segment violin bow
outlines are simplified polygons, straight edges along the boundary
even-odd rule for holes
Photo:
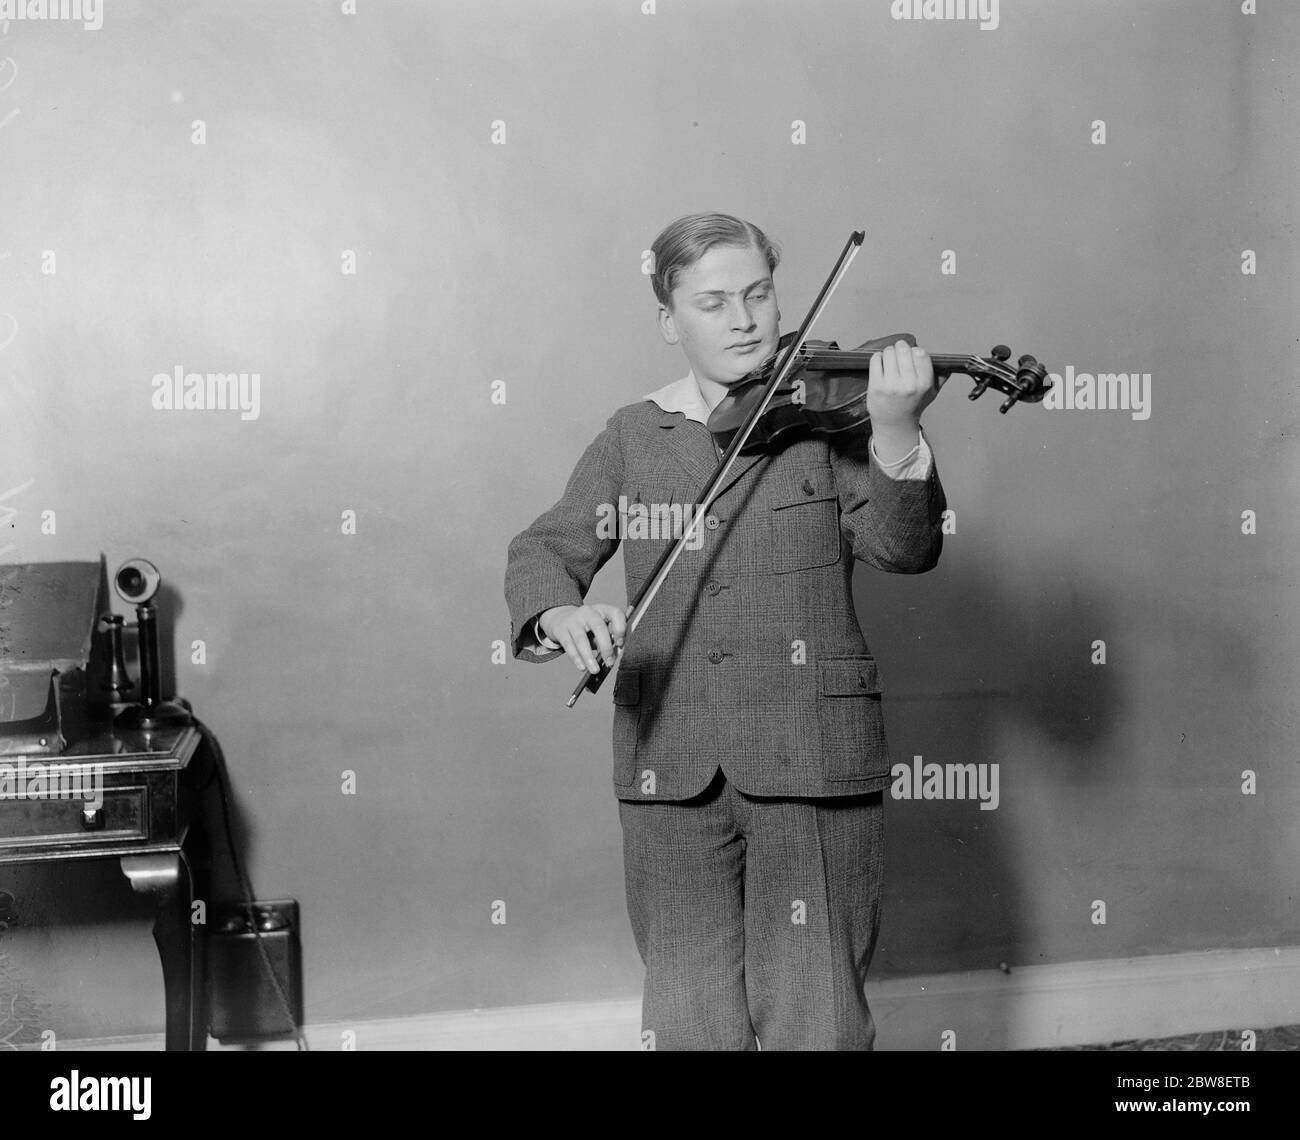
[[[783,384],[812,328],[858,253],[865,238],[864,231],[859,230],[852,233],[797,333],[773,371],[762,398],[743,425],[738,429],[703,492],[698,507],[692,512],[690,521],[672,547],[665,551],[651,576],[643,585],[628,610],[629,624],[624,640],[624,648],[674,565],[714,500],[760,418],[767,409],[777,389]],[[597,692],[612,667],[601,661],[598,673],[586,673],[566,702],[571,709],[584,691]]]

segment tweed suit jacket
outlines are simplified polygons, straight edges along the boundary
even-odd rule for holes
[[[851,585],[856,561],[888,572],[919,573],[934,567],[941,552],[941,516],[947,504],[934,462],[926,479],[895,479],[880,469],[868,451],[868,430],[798,440],[772,455],[740,456],[699,527],[699,549],[684,549],[600,692],[613,691],[613,787],[619,800],[684,800],[706,789],[720,767],[734,786],[751,795],[828,797],[882,790],[889,782],[889,754],[882,712],[880,676],[855,614]],[[540,663],[564,654],[538,647],[532,621],[551,606],[582,604],[594,576],[622,544],[628,599],[633,598],[674,536],[668,527],[601,530],[597,522],[623,503],[655,512],[694,503],[720,462],[715,440],[705,425],[646,400],[619,408],[582,455],[559,501],[510,542],[505,582],[514,657]]]

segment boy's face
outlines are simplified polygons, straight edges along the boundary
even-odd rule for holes
[[[773,281],[763,254],[756,247],[714,246],[680,275],[672,296],[672,310],[659,306],[660,331],[669,344],[680,344],[697,378],[729,385],[746,376],[776,350],[779,339],[779,314]]]

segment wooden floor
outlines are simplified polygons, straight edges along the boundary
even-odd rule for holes
[[[1243,1042],[1240,1031],[1232,1030],[1187,1035],[1169,1038],[1131,1040],[1111,1043],[1060,1048],[1045,1051],[1216,1051],[1234,1052],[1241,1051]],[[1257,1031],[1255,1045],[1255,1051],[1300,1051],[1300,1024]]]

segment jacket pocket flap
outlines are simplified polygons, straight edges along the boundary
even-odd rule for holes
[[[634,706],[640,703],[640,676],[637,672],[620,669],[616,677],[613,698],[613,704],[623,706]]]
[[[877,664],[873,658],[856,658],[821,661],[820,666],[821,695],[826,696],[860,696],[881,693]]]
[[[778,484],[770,491],[768,500],[771,509],[776,510],[801,504],[837,498],[832,468],[827,466],[798,469],[783,474]]]

